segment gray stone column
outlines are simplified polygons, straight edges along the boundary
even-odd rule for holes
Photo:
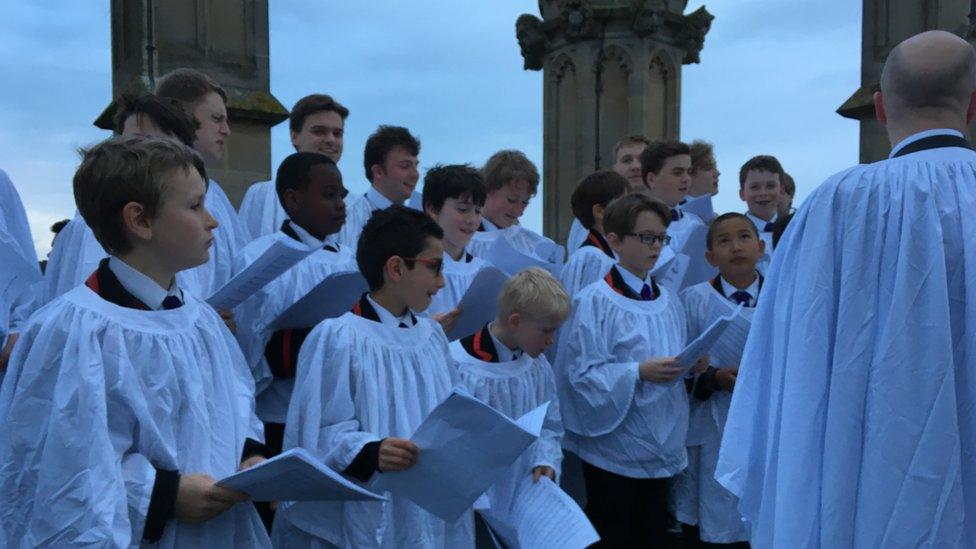
[[[564,240],[572,219],[569,198],[578,180],[594,170],[613,166],[612,148],[619,139],[630,134],[642,134],[650,138],[678,138],[680,128],[680,77],[682,64],[699,62],[699,54],[713,18],[703,7],[688,15],[683,14],[687,0],[540,0],[541,19],[525,13],[516,21],[516,33],[527,70],[544,70],[543,222],[545,235],[557,241]]]
[[[877,120],[874,112],[873,95],[879,88],[880,76],[886,59],[892,48],[905,39],[923,31],[938,29],[954,32],[962,36],[969,36],[967,18],[970,8],[970,0],[863,0],[862,25],[861,86],[838,108],[837,113],[845,117],[858,120],[860,124],[860,162],[865,163],[873,162],[888,157],[890,146],[884,128]]]
[[[111,0],[112,34],[112,87],[113,99],[126,92],[150,90],[155,79],[176,68],[189,67],[202,71],[221,83],[228,95],[228,114],[232,133],[226,145],[224,160],[218,165],[208,167],[212,177],[219,182],[235,205],[239,203],[248,185],[271,178],[270,128],[288,117],[288,110],[270,93],[268,0]],[[95,122],[98,127],[110,129],[114,107],[112,103]],[[150,7],[152,18],[146,18]]]

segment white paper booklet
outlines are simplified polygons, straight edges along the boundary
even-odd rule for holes
[[[255,466],[222,479],[216,484],[246,493],[255,501],[365,501],[369,500],[382,501],[385,497],[374,493],[349,480],[319,462],[302,448],[294,448]]]
[[[487,323],[494,319],[497,314],[497,298],[509,276],[501,270],[487,265],[479,271],[463,296],[458,306],[462,311],[448,337],[452,341],[474,333]]]
[[[493,484],[507,472],[508,468],[539,436],[549,403],[545,403],[515,421],[465,393],[454,392],[431,412],[410,439],[421,449],[417,463],[408,470],[376,475],[370,487],[375,492],[389,491],[409,499],[422,508],[447,521],[456,521]]]
[[[232,309],[316,250],[278,232],[272,245],[253,262],[230,279],[226,284],[207,299],[208,304],[218,311]]]
[[[340,316],[351,309],[364,292],[368,291],[368,284],[360,273],[353,271],[331,273],[304,296],[280,314],[271,324],[272,330],[312,328],[323,320]]]

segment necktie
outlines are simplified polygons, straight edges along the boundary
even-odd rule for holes
[[[647,301],[652,300],[653,296],[651,288],[648,284],[643,284],[640,294],[642,300]]]
[[[406,323],[401,321],[398,326],[400,328],[409,328],[409,327]]]
[[[775,224],[776,223],[771,222],[767,222],[763,228],[763,232],[774,232]]]
[[[338,253],[339,249],[338,250],[338,245],[327,244],[325,245],[324,246],[324,250],[329,251],[334,253]]]
[[[672,222],[677,221],[681,219],[683,215],[683,213],[675,208],[676,209],[671,209],[671,218]]]
[[[730,297],[738,304],[742,304],[747,307],[749,307],[752,300],[752,296],[748,292],[739,290],[733,293]]]
[[[162,308],[165,310],[170,310],[175,309],[181,307],[183,303],[179,298],[174,295],[167,295],[162,302]]]

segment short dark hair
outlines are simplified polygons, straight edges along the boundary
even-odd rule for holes
[[[641,169],[642,181],[646,182],[648,173],[659,174],[667,160],[672,157],[682,155],[690,155],[690,147],[686,144],[682,142],[673,140],[659,140],[653,142],[646,147],[641,155]]]
[[[742,213],[734,212],[728,212],[717,217],[710,223],[706,235],[706,246],[707,250],[713,250],[713,239],[719,225],[724,222],[734,219],[741,219],[745,220],[753,231],[756,238],[759,240],[760,236],[757,228],[750,218]]]
[[[425,210],[429,207],[439,213],[448,198],[458,199],[468,197],[477,206],[483,206],[486,199],[486,188],[481,173],[469,164],[460,164],[458,165],[437,165],[427,171],[424,180],[422,203]]]
[[[695,173],[700,170],[707,168],[713,168],[715,160],[714,155],[714,149],[711,143],[701,140],[693,140],[689,147],[689,152],[691,159],[691,172]]]
[[[645,136],[638,134],[632,134],[620,139],[615,145],[613,149],[613,158],[616,163],[620,149],[627,146],[638,144],[642,144],[646,147],[650,144],[650,140]]]
[[[76,205],[84,221],[91,229],[96,239],[110,254],[117,255],[132,251],[132,245],[126,237],[121,212],[126,203],[136,202],[142,205],[150,217],[156,216],[168,183],[166,176],[180,169],[187,171],[196,169],[206,184],[208,180],[204,163],[201,157],[190,148],[172,139],[140,136],[114,136],[86,150],[81,150],[82,161],[73,178],[73,188]]]
[[[296,102],[291,111],[289,117],[289,121],[290,131],[296,133],[300,132],[307,117],[315,113],[323,111],[329,111],[337,113],[344,122],[349,114],[349,110],[330,96],[325,94],[311,94],[300,99]]]
[[[624,194],[629,187],[627,179],[613,170],[600,170],[587,175],[579,181],[571,196],[571,207],[574,215],[586,229],[592,229],[595,222],[592,212],[593,205],[600,205],[605,207],[614,199]]]
[[[670,223],[671,217],[669,208],[661,201],[646,194],[640,193],[634,193],[625,195],[610,202],[604,214],[603,224],[605,233],[614,233],[622,239],[626,234],[632,233],[638,217],[642,212],[650,212],[658,216],[666,228]]]
[[[399,256],[404,258],[415,257],[425,249],[428,238],[443,239],[443,231],[432,218],[421,212],[404,206],[394,205],[385,209],[375,210],[365,225],[359,238],[356,256],[357,264],[371,291],[379,289],[384,285],[383,273],[386,262],[393,256]],[[407,261],[408,268],[413,268],[412,261]]]
[[[173,136],[188,147],[192,147],[195,139],[195,133],[200,124],[185,112],[177,99],[160,97],[154,94],[147,93],[139,95],[124,94],[119,99],[115,115],[113,119],[115,132],[120,135],[123,131],[125,122],[130,116],[146,116],[162,131]]]
[[[770,172],[779,175],[781,183],[785,174],[781,163],[774,156],[768,155],[757,155],[745,162],[740,169],[740,188],[743,188],[748,172],[753,170]]]
[[[218,83],[202,72],[188,68],[178,68],[167,74],[157,83],[156,92],[158,96],[176,99],[188,110],[211,92],[217,93],[226,105],[228,98],[226,92]]]
[[[296,152],[285,158],[279,166],[275,178],[275,188],[279,201],[284,209],[284,202],[282,198],[287,189],[293,189],[298,190],[306,188],[310,182],[309,174],[312,168],[317,165],[323,165],[338,176],[341,181],[341,175],[335,163],[328,157],[319,153],[301,152]]]
[[[781,182],[783,189],[789,196],[794,197],[796,191],[795,182],[793,178],[790,174],[784,172],[781,176]]]
[[[522,180],[528,183],[529,193],[534,196],[537,192],[540,176],[536,167],[523,152],[516,150],[502,150],[493,154],[488,160],[482,170],[488,193],[492,193],[502,188],[511,182],[517,180]]]
[[[418,156],[421,145],[419,139],[412,135],[407,128],[399,126],[381,125],[366,141],[364,153],[364,166],[367,179],[372,182],[373,178],[371,168],[375,165],[384,165],[390,151],[396,147],[401,147],[414,156]]]

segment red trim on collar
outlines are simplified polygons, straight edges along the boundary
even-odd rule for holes
[[[482,334],[488,329],[486,328],[475,333],[473,341],[473,349],[476,354],[478,358],[486,362],[491,362],[493,357],[490,353],[482,349]]]

